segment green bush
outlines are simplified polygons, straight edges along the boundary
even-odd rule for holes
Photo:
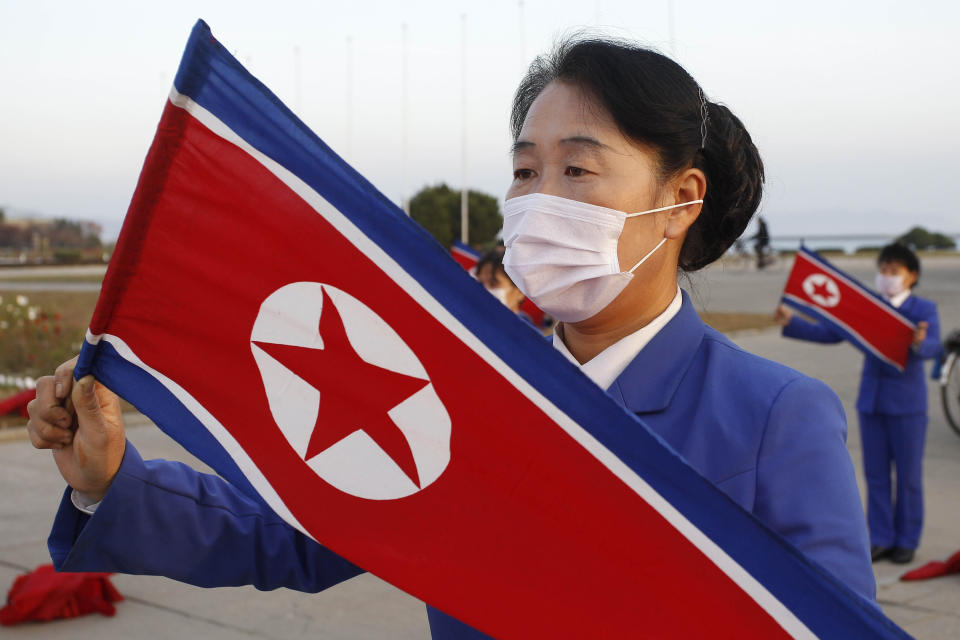
[[[956,249],[956,242],[951,238],[943,234],[929,231],[921,227],[917,226],[912,228],[894,241],[916,249]]]
[[[83,257],[82,251],[78,249],[73,249],[59,248],[54,251],[54,261],[59,264],[76,264],[81,262]]]

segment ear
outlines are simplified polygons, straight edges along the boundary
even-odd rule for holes
[[[702,200],[706,193],[706,177],[702,170],[695,168],[689,168],[681,173],[669,182],[669,189],[674,198],[674,203],[681,203]],[[702,209],[702,202],[685,207],[680,207],[667,211],[668,215],[665,236],[671,239],[681,239],[685,237],[687,231],[699,216]]]

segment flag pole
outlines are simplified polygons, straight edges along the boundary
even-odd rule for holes
[[[675,39],[674,16],[674,4],[673,0],[667,0],[668,24],[668,33],[670,54],[674,59],[677,56]]]
[[[521,71],[523,71],[526,62],[525,45],[525,41],[524,8],[524,4],[523,0],[518,0],[518,11],[519,33],[519,44],[521,64]]]
[[[401,135],[402,157],[402,182],[401,205],[405,213],[409,216],[410,212],[408,194],[408,134],[407,129],[408,121],[408,23],[402,23],[402,32],[401,79],[402,83],[401,92]]]
[[[346,99],[347,110],[346,115],[346,158],[349,163],[353,160],[352,148],[353,118],[353,37],[348,35],[346,43],[347,48]]]
[[[302,118],[301,105],[301,51],[299,45],[293,45],[294,63],[295,89],[295,107],[297,115]]]
[[[461,242],[466,245],[469,239],[468,228],[468,207],[467,170],[467,97],[466,74],[466,49],[467,27],[467,17],[465,13],[461,15],[461,60],[462,64],[461,77],[462,86],[461,99],[462,103],[461,162]]]

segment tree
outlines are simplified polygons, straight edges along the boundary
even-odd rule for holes
[[[917,225],[894,241],[917,249],[952,249],[956,248],[956,242],[951,238],[943,234],[929,231]]]
[[[410,201],[410,213],[412,218],[420,224],[444,246],[448,247],[461,236],[461,193],[442,183],[435,186],[422,188]],[[484,245],[494,240],[502,225],[502,218],[497,200],[494,196],[473,190],[468,190],[469,240],[472,245]]]

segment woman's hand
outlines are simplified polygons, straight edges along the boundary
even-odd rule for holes
[[[31,441],[36,448],[51,449],[60,473],[69,485],[95,501],[101,500],[106,493],[121,463],[125,449],[125,436],[118,396],[89,376],[73,383],[73,372],[76,362],[76,358],[59,366],[54,376],[47,376],[37,380],[37,397],[28,404],[28,431]]]
[[[917,327],[915,330],[912,344],[915,348],[920,346],[926,338],[929,325],[929,323],[925,321],[921,321],[917,323]]]
[[[785,327],[790,321],[794,314],[786,305],[780,304],[776,309],[773,315],[773,320],[778,324]]]

